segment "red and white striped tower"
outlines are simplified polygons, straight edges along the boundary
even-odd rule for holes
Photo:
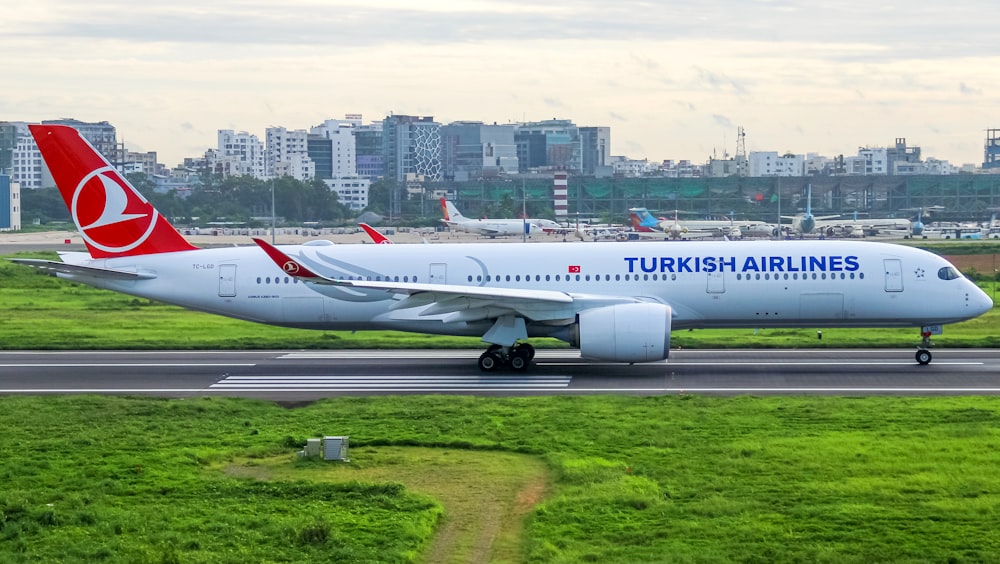
[[[562,222],[568,220],[568,176],[566,172],[556,172],[553,181],[553,194],[555,218],[557,222]]]

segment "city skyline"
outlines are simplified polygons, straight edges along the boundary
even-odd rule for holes
[[[109,0],[79,5],[61,0],[42,0],[9,12],[0,26],[0,44],[7,53],[8,86],[0,96],[1,119],[34,121],[62,117],[111,122],[130,150],[156,152],[169,167],[213,147],[218,128],[262,134],[269,125],[301,130],[348,113],[363,113],[366,124],[391,113],[430,116],[440,123],[463,120],[505,123],[567,118],[579,125],[612,127],[611,154],[649,160],[688,159],[696,162],[735,153],[737,126],[745,127],[747,150],[852,155],[859,146],[886,147],[898,136],[923,149],[924,157],[948,160],[955,165],[982,163],[985,134],[1000,107],[1000,77],[981,71],[999,62],[992,4],[976,0],[953,6],[919,0],[897,7],[851,2],[826,6],[797,1],[717,1],[687,6],[656,6],[646,2],[559,1],[540,6],[517,2],[470,1],[463,4],[294,0],[284,4],[216,2],[210,6],[183,0],[156,7]]]

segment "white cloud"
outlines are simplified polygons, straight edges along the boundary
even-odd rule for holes
[[[855,0],[835,2],[716,0],[676,5],[636,1],[559,0],[540,5],[522,0],[449,2],[291,0],[285,3],[177,0],[157,4],[117,1],[38,0],[8,12],[0,23],[0,50],[18,55],[5,60],[5,73],[15,85],[0,98],[1,119],[36,120],[63,117],[112,121],[124,137],[159,153],[169,165],[215,144],[215,129],[231,126],[260,134],[269,125],[303,128],[352,111],[377,120],[390,111],[435,116],[438,120],[475,119],[491,122],[568,118],[582,125],[613,125],[613,152],[643,151],[633,157],[697,159],[727,138],[734,144],[736,125],[747,125],[750,143],[762,150],[818,151],[837,155],[869,142],[888,144],[898,136],[923,137],[924,154],[967,163],[981,158],[981,130],[1000,124],[984,122],[999,105],[1000,77],[981,70],[997,67],[995,6],[984,0],[968,0],[958,5],[912,0],[903,8]]]

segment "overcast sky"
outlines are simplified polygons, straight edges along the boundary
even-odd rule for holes
[[[475,120],[501,123],[561,118],[583,126],[611,126],[613,154],[654,160],[689,159],[700,164],[713,154],[735,153],[737,126],[745,127],[747,150],[854,155],[859,146],[885,147],[901,137],[923,149],[923,156],[950,160],[953,164],[982,163],[985,128],[1000,128],[1000,13],[994,0],[843,0],[700,0],[696,2],[617,0],[490,1],[304,0],[267,1],[179,0],[157,3],[102,0],[1,0],[0,47],[4,62],[0,93],[0,120],[35,121],[64,117],[111,122],[131,150],[158,151],[161,162],[170,166],[215,146],[218,128],[245,130],[263,137],[268,125],[304,129],[347,113],[362,113],[367,123],[391,113],[435,116],[436,121]]]

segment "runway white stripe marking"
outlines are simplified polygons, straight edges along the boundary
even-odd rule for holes
[[[669,361],[660,363],[668,366],[817,366],[830,367],[834,364],[838,366],[914,366],[918,363],[912,361],[902,362],[886,362],[882,361],[864,362],[849,362],[831,361],[821,362],[773,361],[763,362],[757,361],[735,362],[717,362],[713,361],[697,362],[682,362]],[[622,366],[622,363],[590,363],[582,361],[580,362],[545,362],[537,363],[547,366],[592,366],[609,365]],[[983,365],[985,362],[939,361],[931,362],[931,366],[952,365]],[[653,365],[658,363],[642,363],[642,365]]]
[[[624,388],[566,388],[555,390],[529,387],[519,388],[500,388],[486,389],[478,387],[475,388],[451,388],[437,390],[458,393],[468,393],[490,391],[514,392],[579,393],[661,393],[666,394],[705,393],[748,394],[757,393],[902,393],[925,394],[1000,394],[1000,388],[851,388],[847,387],[831,388],[810,388],[806,387],[792,388]],[[231,388],[216,388],[211,390],[203,388],[100,388],[96,389],[76,388],[37,388],[33,389],[0,389],[0,394],[30,394],[117,393],[168,393],[201,394],[215,392],[243,392],[265,391],[269,394],[280,393],[299,393],[310,390],[287,389],[279,390],[262,390]],[[386,389],[351,388],[342,391],[384,393]],[[434,391],[423,389],[402,389],[399,391]]]
[[[411,391],[418,390],[470,390],[475,391],[521,389],[534,390],[567,388],[571,380],[568,376],[561,377],[503,376],[493,377],[478,375],[430,377],[407,375],[389,375],[387,376],[323,376],[311,377],[289,376],[238,376],[228,377],[210,386],[211,389],[224,390],[366,390],[372,391],[399,390]]]
[[[255,363],[0,363],[0,368],[23,368],[28,367],[57,368],[61,367],[72,368],[101,367],[252,367],[258,365]]]

